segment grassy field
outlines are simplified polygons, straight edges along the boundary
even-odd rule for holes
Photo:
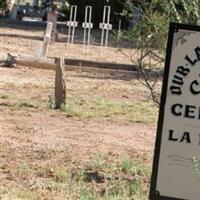
[[[47,199],[72,200],[76,199],[85,200],[118,200],[131,199],[140,200],[147,199],[150,173],[150,168],[138,162],[136,162],[129,158],[122,158],[114,163],[108,160],[103,155],[96,155],[95,157],[83,166],[71,169],[64,166],[53,166],[49,165],[44,168],[37,168],[23,163],[13,169],[4,169],[8,170],[7,177],[10,181],[16,181],[17,178],[21,182],[20,187],[1,187],[0,196],[1,194],[1,199],[25,199],[30,200]]]
[[[0,200],[7,200],[136,200],[147,200],[148,196],[152,159],[154,148],[157,115],[158,109],[150,100],[149,92],[140,81],[126,77],[117,77],[112,74],[84,73],[80,71],[66,72],[67,99],[66,104],[59,110],[54,110],[54,92],[55,72],[17,66],[17,68],[0,68],[0,178]],[[3,35],[0,39],[2,57],[6,56],[8,52],[17,52],[21,54],[27,54],[34,55],[38,43],[36,35],[42,38],[43,31],[31,31],[26,27],[22,30],[9,27],[1,29]],[[87,54],[77,45],[73,46],[73,51],[64,43],[60,42],[50,46],[50,56],[57,56],[84,55],[83,59],[90,59],[91,55]],[[123,56],[119,56],[114,48],[108,48],[106,57],[99,54],[100,50],[96,47],[91,47],[92,60],[117,61],[121,63],[127,61]]]
[[[130,96],[134,94],[128,92],[133,86],[129,87],[129,82],[117,80],[112,84],[97,79],[94,81],[89,78],[75,77],[76,73],[68,74],[68,80],[71,84],[68,88],[69,93],[67,99],[67,104],[60,110],[54,110],[54,101],[52,95],[54,88],[53,84],[49,83],[49,79],[53,79],[53,74],[45,71],[41,71],[39,76],[37,70],[19,68],[8,72],[6,69],[2,70],[0,102],[1,118],[1,160],[0,167],[1,185],[0,196],[2,200],[14,199],[21,200],[37,200],[44,199],[73,200],[77,199],[84,200],[145,200],[148,196],[149,185],[151,170],[151,160],[145,150],[148,145],[150,136],[148,133],[151,128],[151,124],[155,124],[157,116],[157,109],[146,97]],[[145,91],[138,86],[138,83],[134,81],[136,93],[141,93]],[[43,77],[44,72],[48,78],[38,79],[38,76]],[[31,73],[34,78],[30,79],[27,75]],[[51,136],[56,144],[51,144]],[[116,92],[119,88],[123,90],[119,93]],[[79,84],[83,81],[89,85]],[[136,146],[132,143],[136,139]],[[82,87],[76,87],[76,85],[82,85]],[[99,91],[96,95],[94,91]],[[45,141],[44,145],[41,141]]]

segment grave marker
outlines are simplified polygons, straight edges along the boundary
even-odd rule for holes
[[[66,83],[65,79],[64,58],[59,58],[61,59],[57,59],[56,63],[57,65],[55,71],[56,69],[55,84],[55,109],[59,109],[63,106],[65,105],[66,99]]]
[[[75,29],[78,25],[78,22],[76,21],[77,11],[77,7],[76,5],[72,5],[70,9],[70,19],[71,20],[67,21],[68,31],[68,43],[72,43],[72,44],[74,43],[74,39]]]
[[[150,197],[151,200],[199,200],[200,196],[200,179],[196,166],[200,160],[200,26],[195,26],[185,25],[172,23],[170,27],[164,76],[163,86],[157,132],[152,178],[151,182]]]
[[[92,14],[92,6],[86,6],[85,9],[85,20],[83,24],[82,25],[83,29],[84,27],[84,35],[83,44],[85,47],[86,43],[86,39],[87,41],[87,45],[89,45],[90,44],[91,30],[93,27],[93,23],[91,22]]]
[[[53,25],[53,23],[52,22],[48,22],[47,25],[47,26],[43,42],[41,51],[40,56],[41,57],[47,57],[49,47],[51,40],[51,36]]]
[[[112,24],[110,24],[110,20],[111,8],[110,6],[104,6],[103,17],[103,22],[99,24],[99,28],[102,29],[101,40],[101,46],[107,46],[108,42],[109,31],[112,30]],[[105,32],[106,30],[106,34],[105,36]]]

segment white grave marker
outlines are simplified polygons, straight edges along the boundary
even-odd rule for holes
[[[107,46],[108,42],[109,31],[112,30],[112,24],[110,24],[110,20],[111,8],[110,6],[104,6],[103,17],[103,21],[104,22],[100,23],[99,28],[102,29],[101,40],[101,46]],[[105,30],[106,32],[106,37],[105,34]]]
[[[77,7],[76,5],[72,5],[70,11],[70,19],[71,20],[67,21],[68,31],[68,43],[72,43],[72,44],[74,43],[74,39],[75,29],[78,25],[78,22],[76,21],[77,11]]]
[[[40,56],[41,57],[47,57],[49,47],[51,40],[51,35],[53,27],[53,23],[52,22],[48,22],[47,25],[47,26],[43,42],[41,51]]]
[[[85,20],[83,24],[82,25],[83,29],[84,27],[84,35],[83,44],[86,45],[86,39],[87,41],[87,45],[91,44],[90,43],[91,30],[93,27],[93,23],[91,22],[92,14],[92,6],[86,6],[85,9]]]

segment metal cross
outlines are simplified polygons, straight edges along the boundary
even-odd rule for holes
[[[91,22],[92,16],[92,6],[86,6],[85,9],[85,20],[83,24],[82,22],[82,26],[84,29],[84,33],[83,44],[85,47],[86,43],[86,39],[87,41],[87,45],[91,44],[90,43],[91,30],[93,27],[93,23]]]
[[[101,41],[101,46],[107,46],[108,42],[109,31],[112,30],[112,24],[110,24],[110,20],[111,8],[110,6],[104,6],[103,17],[103,21],[99,26],[101,30],[102,28]],[[105,29],[106,31],[106,37],[105,34]]]
[[[67,21],[68,31],[68,43],[74,43],[74,39],[75,29],[78,25],[78,22],[76,21],[77,11],[77,7],[76,5],[72,5],[70,11],[70,19],[71,20]]]

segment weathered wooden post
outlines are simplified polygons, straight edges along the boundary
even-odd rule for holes
[[[57,64],[56,68],[55,85],[55,109],[60,109],[62,105],[65,105],[66,99],[66,88],[65,75],[64,62],[64,58],[60,58],[56,60],[56,64]]]

